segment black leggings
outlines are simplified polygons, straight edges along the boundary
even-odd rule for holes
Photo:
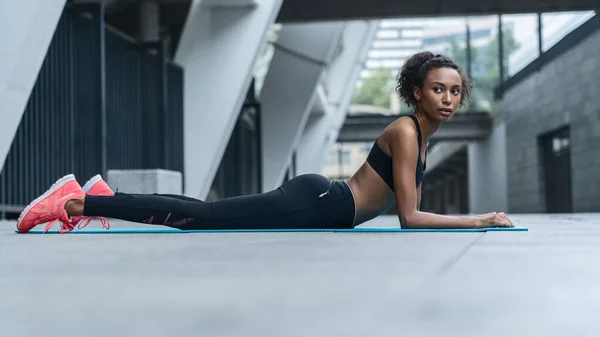
[[[113,196],[86,196],[84,210],[85,216],[99,216],[149,224],[163,225],[184,230],[205,229],[209,230],[228,229],[261,229],[348,228],[354,227],[355,207],[354,200],[350,189],[346,182],[333,180],[316,174],[308,174],[295,177],[276,189],[265,193],[233,197],[211,202],[206,202],[185,196],[161,194],[135,194],[117,193]]]

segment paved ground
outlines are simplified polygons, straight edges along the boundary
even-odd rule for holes
[[[516,225],[530,227],[528,232],[452,233],[241,233],[168,235],[19,235],[13,233],[14,223],[0,223],[0,331],[3,336],[208,336],[303,336],[412,336],[598,336],[600,332],[600,214],[574,214],[564,216],[534,215],[513,216]],[[396,219],[389,217],[368,224],[376,226],[395,226]]]

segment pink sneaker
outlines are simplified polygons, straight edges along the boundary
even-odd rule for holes
[[[112,196],[115,194],[105,181],[103,179],[99,173],[93,177],[83,186],[83,190],[87,195],[96,196]],[[94,216],[73,216],[70,224],[73,228],[77,226],[79,230],[84,228],[94,219],[98,219],[101,223],[104,228],[108,230],[110,227],[108,220],[102,217]]]
[[[59,221],[65,223],[71,223],[65,208],[65,204],[70,200],[75,199],[82,199],[86,196],[72,173],[58,180],[43,194],[33,201],[22,211],[17,222],[17,230],[22,233],[28,232],[37,225],[44,223],[49,222],[46,228],[46,231]],[[59,230],[62,233],[72,230],[64,227]]]

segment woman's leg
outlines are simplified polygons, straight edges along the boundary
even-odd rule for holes
[[[202,201],[198,199],[185,196],[181,195],[171,194],[158,194],[154,193],[156,194],[151,194],[154,195],[173,198],[183,200],[189,201],[202,202]]]
[[[164,195],[146,195],[118,193],[111,197],[97,196],[86,196],[83,207],[83,215],[108,217],[142,223],[164,225],[187,230],[196,229],[266,229],[289,228],[332,228],[353,227],[354,207],[352,195],[345,183],[333,181],[319,175],[310,174],[299,176],[287,182],[277,189],[265,193],[228,198],[213,202],[205,202],[187,197]]]

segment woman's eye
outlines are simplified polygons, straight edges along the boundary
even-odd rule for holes
[[[459,89],[452,89],[451,91],[453,95],[459,95],[461,94],[461,90]],[[433,88],[433,91],[436,93],[440,93],[444,90],[443,89],[438,87],[439,88]]]

